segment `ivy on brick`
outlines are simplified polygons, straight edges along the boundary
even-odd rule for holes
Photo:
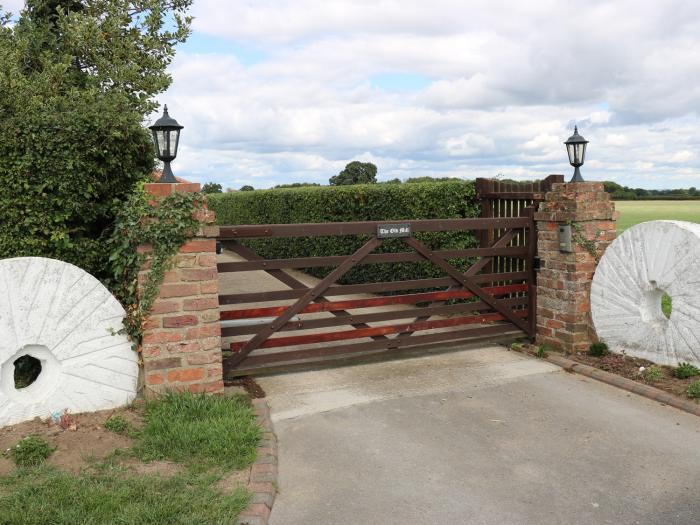
[[[573,221],[567,221],[567,224],[571,226],[572,230],[572,240],[577,244],[585,249],[595,260],[596,264],[600,262],[600,257],[596,248],[596,240],[602,234],[601,230],[597,230],[594,239],[590,240],[586,238],[585,234],[582,229],[580,224]]]
[[[147,194],[142,187],[128,199],[119,212],[111,235],[106,243],[110,250],[109,262],[110,275],[106,283],[125,308],[126,312],[121,333],[127,334],[135,350],[139,348],[146,321],[163,282],[165,273],[170,268],[179,249],[188,239],[196,234],[200,224],[195,213],[204,206],[204,196],[200,193],[174,193],[158,200]],[[143,283],[141,293],[138,292],[139,272],[146,264],[150,264]]]

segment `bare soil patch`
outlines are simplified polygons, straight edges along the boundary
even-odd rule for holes
[[[249,376],[243,376],[232,379],[225,380],[226,387],[240,387],[253,399],[266,397],[266,393],[253,377]]]
[[[25,436],[34,435],[44,439],[55,449],[46,463],[68,472],[77,473],[86,467],[90,458],[103,458],[117,449],[130,448],[133,442],[129,437],[117,434],[104,428],[104,424],[110,417],[119,415],[137,428],[141,425],[141,419],[137,411],[131,408],[120,409],[78,414],[69,414],[72,423],[66,430],[49,419],[45,420],[36,419],[0,429],[0,451],[4,451],[13,446]],[[0,475],[10,474],[15,464],[8,458],[0,456]]]
[[[648,360],[617,354],[610,354],[600,357],[594,357],[579,353],[566,356],[575,361],[651,386],[687,399],[687,390],[690,383],[699,380],[700,376],[683,379],[676,378],[673,374],[674,368],[656,364]],[[653,366],[660,369],[662,374],[660,379],[653,381],[646,380],[640,370],[641,366],[646,370]]]
[[[579,363],[603,370],[646,385],[654,387],[685,399],[689,399],[687,395],[688,386],[694,382],[700,380],[700,376],[681,379],[674,376],[674,367],[656,364],[648,360],[619,354],[608,353],[600,357],[589,356],[588,354],[579,352],[574,354],[560,354],[565,357]],[[652,367],[658,368],[661,372],[661,377],[652,381],[645,377],[644,370],[648,371]],[[518,348],[536,357],[538,346],[530,345],[525,345]],[[511,345],[511,349],[519,349]]]

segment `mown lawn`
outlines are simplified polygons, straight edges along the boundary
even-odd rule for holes
[[[105,427],[120,434],[128,434],[134,441],[130,449],[118,449],[104,459],[94,460],[78,474],[67,472],[42,462],[51,452],[37,446],[38,438],[29,441],[24,461],[17,461],[18,454],[14,454],[18,466],[8,475],[0,476],[0,525],[87,525],[110,524],[130,525],[193,524],[232,524],[249,502],[249,495],[244,485],[236,485],[228,489],[221,488],[221,479],[254,462],[261,432],[247,398],[206,396],[186,393],[167,395],[142,407],[143,424],[136,428],[118,417],[106,422]],[[175,466],[170,473],[148,474],[142,470],[153,461],[171,462]],[[25,460],[40,457],[38,461]]]
[[[667,201],[659,200],[657,201],[615,201],[615,206],[616,210],[620,211],[620,217],[617,223],[617,229],[619,233],[636,224],[643,222],[655,220],[680,220],[700,223],[700,200],[692,201]]]

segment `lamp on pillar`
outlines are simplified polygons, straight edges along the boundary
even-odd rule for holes
[[[570,182],[584,182],[579,169],[584,163],[586,148],[588,141],[578,133],[577,127],[575,126],[574,134],[568,138],[568,140],[564,143],[566,146],[570,164],[575,168],[574,174]]]
[[[167,106],[165,105],[163,114],[150,128],[155,146],[158,159],[164,162],[164,166],[163,173],[158,182],[163,183],[177,183],[169,163],[176,158],[179,141],[180,132],[183,127],[176,120],[169,116]]]

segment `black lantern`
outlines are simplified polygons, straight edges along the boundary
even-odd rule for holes
[[[586,148],[588,141],[578,133],[577,127],[575,126],[574,134],[564,143],[566,146],[570,164],[575,168],[574,174],[570,182],[584,182],[579,169],[584,163]]]
[[[165,183],[176,183],[177,181],[173,174],[169,163],[176,158],[178,148],[180,131],[183,127],[176,120],[169,116],[167,106],[165,104],[163,116],[159,119],[150,127],[156,149],[156,155],[164,164],[163,174],[158,182]]]

